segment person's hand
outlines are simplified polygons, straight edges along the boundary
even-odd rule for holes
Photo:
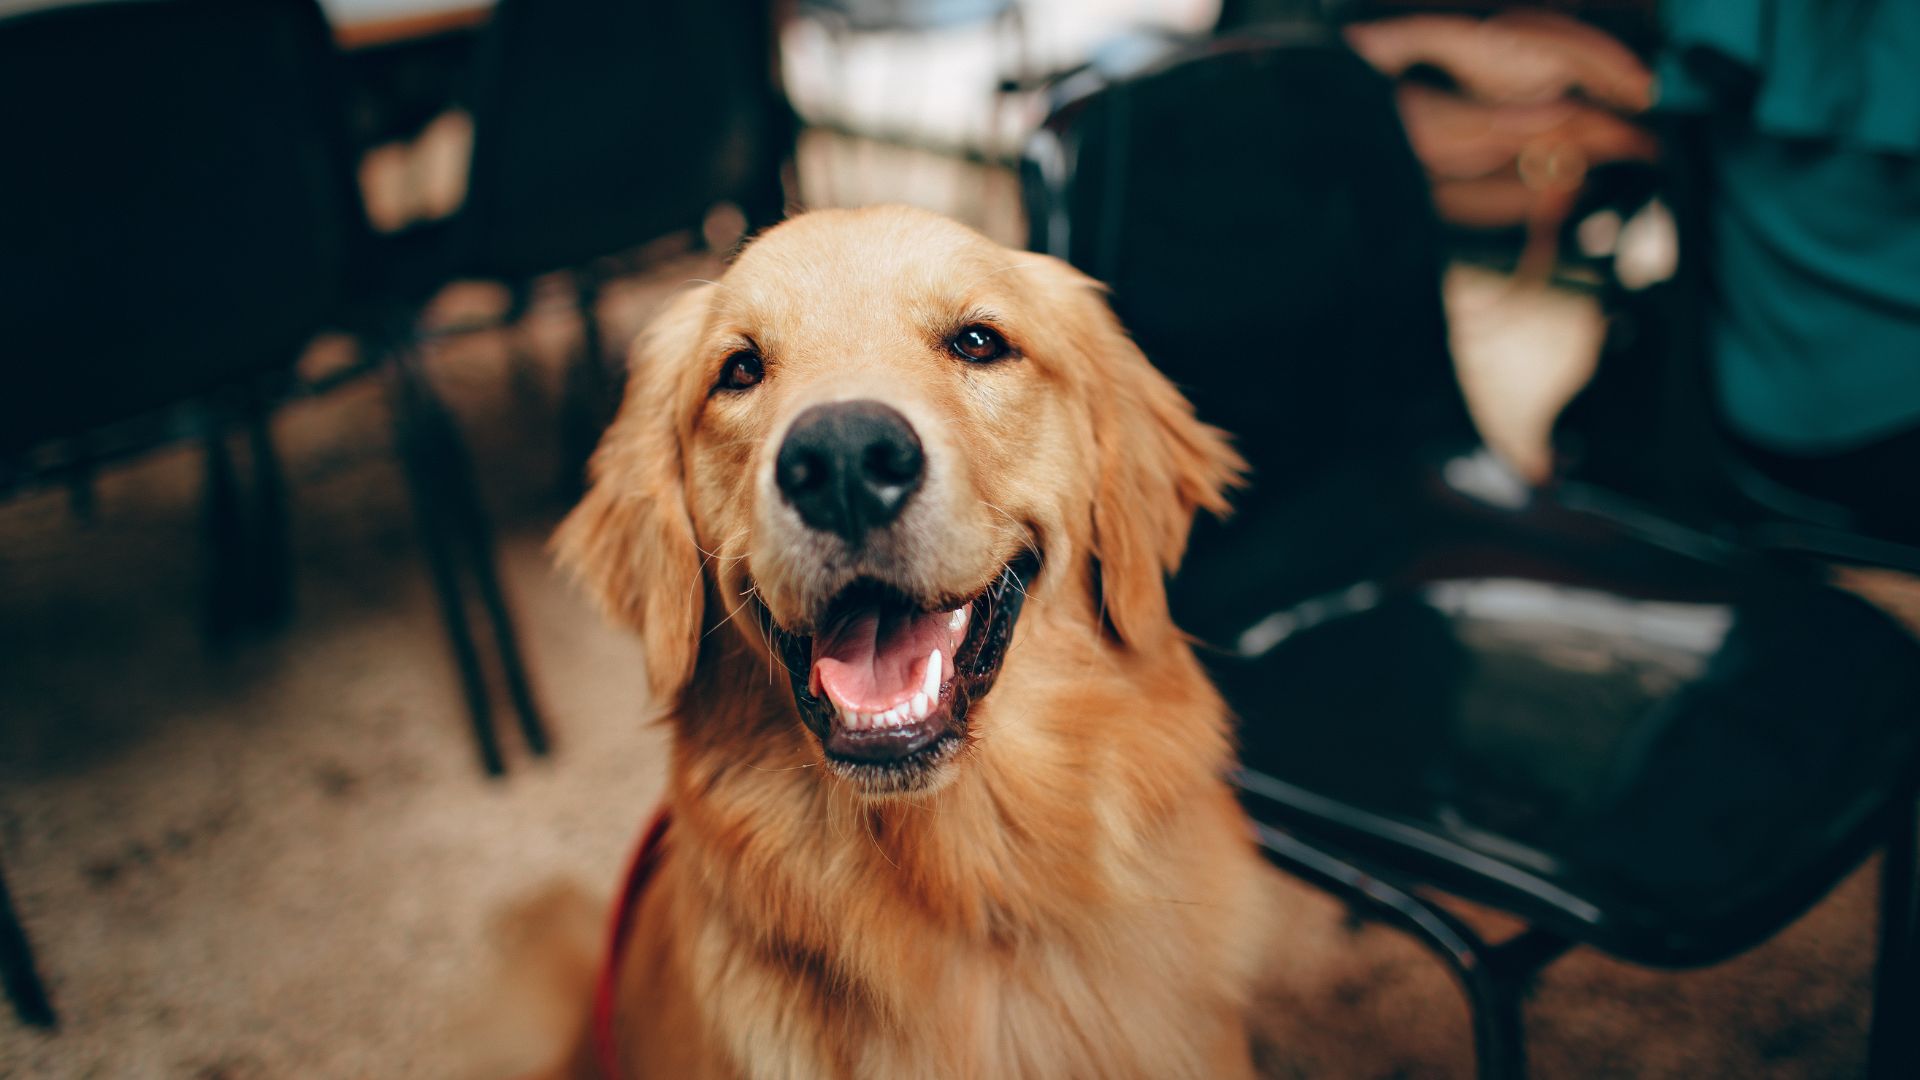
[[[1632,52],[1606,33],[1570,18],[1549,12],[1513,11],[1485,19],[1451,15],[1415,15],[1356,24],[1345,31],[1349,44],[1374,68],[1393,78],[1418,65],[1428,65],[1451,77],[1464,95],[1490,104],[1539,105],[1574,95],[1618,112],[1637,113],[1651,106],[1653,76]]]

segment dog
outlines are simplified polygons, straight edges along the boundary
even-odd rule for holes
[[[561,1075],[645,1077],[1235,1077],[1252,1075],[1250,1006],[1275,933],[1265,900],[1271,880],[1225,777],[1233,762],[1228,710],[1169,614],[1166,590],[1198,511],[1224,514],[1245,464],[1126,336],[1097,283],[1055,258],[1010,250],[936,214],[891,207],[802,213],[752,240],[723,276],[678,295],[636,343],[625,401],[590,464],[590,489],[554,538],[558,557],[611,618],[640,636],[651,693],[673,732],[667,815],[606,979],[599,1034],[583,1033]]]

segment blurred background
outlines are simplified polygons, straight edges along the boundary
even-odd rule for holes
[[[498,1008],[515,910],[561,879],[606,895],[665,775],[635,641],[602,625],[543,552],[617,399],[629,340],[684,282],[717,276],[742,239],[799,209],[905,201],[952,215],[1008,245],[1059,254],[1111,284],[1120,316],[1207,418],[1235,432],[1256,470],[1233,523],[1202,526],[1174,599],[1243,720],[1246,798],[1272,859],[1293,875],[1294,960],[1267,1009],[1288,1048],[1273,1076],[1913,1076],[1915,787],[1920,771],[1920,127],[1920,9],[1901,0],[782,0],[0,0],[0,969],[0,1077],[503,1077],[527,1066],[537,1019]]]

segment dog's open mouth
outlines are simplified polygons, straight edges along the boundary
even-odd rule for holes
[[[834,599],[813,635],[790,634],[767,617],[773,640],[788,671],[800,716],[820,741],[830,764],[841,774],[877,790],[908,790],[956,753],[964,737],[968,708],[992,689],[1037,564],[1029,554],[1009,564],[976,596],[955,606],[925,605],[872,581],[855,582]]]

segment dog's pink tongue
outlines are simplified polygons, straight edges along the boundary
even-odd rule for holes
[[[814,677],[833,703],[858,712],[880,712],[909,699],[923,685],[928,657],[936,648],[945,649],[948,643],[946,615],[866,609],[849,615],[815,637],[813,648]]]

